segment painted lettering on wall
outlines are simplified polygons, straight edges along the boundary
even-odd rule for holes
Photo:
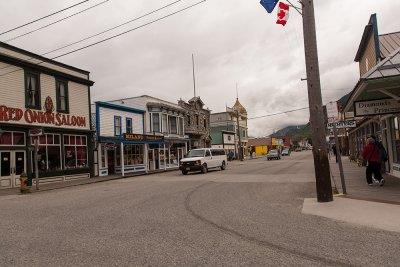
[[[9,107],[2,105],[4,106],[0,106],[0,122],[5,122],[20,121],[24,119],[26,123],[31,124],[37,123],[41,124],[45,124],[59,126],[69,126],[86,127],[86,118],[82,116],[77,116],[66,114],[39,111],[28,109],[24,111],[22,109]]]

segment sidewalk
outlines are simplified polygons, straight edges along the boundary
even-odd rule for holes
[[[342,157],[344,173],[348,195],[343,197],[355,199],[400,205],[400,178],[393,177],[389,175],[385,175],[386,184],[382,187],[378,186],[368,186],[366,182],[365,175],[366,167],[360,167],[355,163],[349,161],[348,157]],[[332,173],[338,189],[340,193],[342,189],[338,163],[337,165],[333,157],[331,157],[330,164]]]
[[[318,203],[316,199],[305,199],[303,204],[302,213],[305,214],[323,217],[355,225],[369,227],[382,230],[400,232],[400,178],[393,177],[385,175],[386,183],[383,187],[377,186],[372,187],[367,185],[365,177],[365,167],[359,167],[356,163],[350,162],[347,157],[342,157],[343,167],[347,190],[347,196],[339,195],[335,196],[334,201],[326,203]],[[339,168],[334,159],[331,156],[330,165],[334,181],[340,193],[342,189]]]
[[[82,185],[84,185],[96,183],[109,181],[113,180],[129,178],[140,176],[156,174],[164,172],[172,171],[176,171],[178,169],[170,169],[168,170],[154,171],[147,173],[137,173],[126,175],[123,177],[120,175],[112,175],[101,177],[95,177],[83,179],[69,181],[61,182],[55,182],[43,184],[40,185],[40,189],[38,192],[33,185],[30,193],[35,193],[42,192],[59,189]],[[20,194],[20,188],[12,188],[10,189],[4,189],[0,190],[0,197],[3,196]]]

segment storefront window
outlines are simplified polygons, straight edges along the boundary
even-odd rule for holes
[[[61,170],[61,152],[60,135],[47,134],[39,137],[38,160],[38,167],[40,172],[53,171]],[[34,141],[37,137],[31,139],[32,144],[34,144]],[[33,153],[32,156],[33,159]]]
[[[73,168],[80,168],[87,167],[88,162],[87,158],[87,145],[86,136],[72,135],[65,135],[64,137],[65,155],[65,164],[66,168],[70,169]]]
[[[144,164],[144,154],[143,145],[125,145],[124,148],[124,164],[127,165],[135,165]]]
[[[393,141],[393,162],[396,163],[400,164],[400,134],[399,119],[400,118],[396,117],[392,119],[392,123],[393,135],[392,137]]]
[[[1,134],[0,135],[0,145],[12,145],[12,132],[5,132]]]
[[[8,131],[0,133],[0,146],[25,146],[25,133],[21,132],[15,132]]]
[[[103,144],[101,147],[101,166],[103,169],[106,165],[106,156],[107,150],[105,146]]]

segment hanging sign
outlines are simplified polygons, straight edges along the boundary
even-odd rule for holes
[[[273,12],[273,10],[274,10],[276,6],[279,1],[280,0],[261,0],[260,3],[266,10],[269,13]]]
[[[151,135],[133,134],[124,134],[124,140],[129,141],[157,141],[161,142],[164,140],[162,136]]]
[[[382,100],[362,101],[358,101],[354,102],[354,105],[355,117],[360,117],[385,114],[400,113],[400,101],[393,99],[380,99]]]
[[[328,129],[333,129],[333,128],[335,124],[337,129],[351,128],[355,128],[356,126],[356,121],[354,120],[351,120],[347,121],[339,121],[331,123],[328,123],[327,126]]]

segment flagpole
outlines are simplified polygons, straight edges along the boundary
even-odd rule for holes
[[[193,79],[194,95],[195,98],[196,96],[196,86],[195,71],[195,64],[194,59],[194,55],[192,52],[192,65]]]

